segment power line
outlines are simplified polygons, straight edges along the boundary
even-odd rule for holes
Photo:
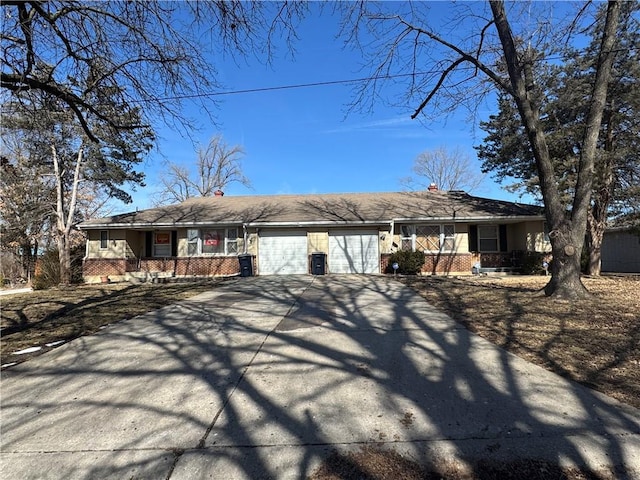
[[[192,94],[179,95],[168,97],[156,98],[153,100],[177,100],[195,98],[209,97],[240,94],[253,93],[303,88],[353,83],[375,80],[389,79],[419,75],[432,74],[437,72],[418,72],[401,74],[377,76],[338,80],[318,82],[294,84],[269,87],[259,87],[248,89]]]
[[[415,72],[410,73],[364,77],[358,78],[316,82],[294,84],[266,87],[259,87],[247,89],[235,90],[216,92],[209,92],[179,95],[164,97],[155,97],[152,101],[160,101],[181,100],[199,98],[214,97],[252,93],[286,90],[353,83],[377,80],[384,80],[422,75],[433,75],[441,72],[441,70],[433,70],[429,71]],[[551,55],[536,59],[536,61],[562,60],[564,57],[560,55]],[[623,48],[612,50],[613,52],[637,50],[636,46],[631,48]],[[476,66],[469,65],[460,67],[460,69],[476,70]],[[151,100],[140,100],[140,102],[151,101]]]

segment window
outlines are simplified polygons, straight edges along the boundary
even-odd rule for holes
[[[155,232],[154,234],[153,257],[171,257],[171,232]]]
[[[226,235],[225,239],[226,251],[227,254],[238,254],[238,235],[237,228],[229,228]]]
[[[207,255],[232,255],[238,253],[238,228],[219,228],[217,229],[187,229],[187,254],[191,256],[200,254]]]
[[[405,225],[401,225],[401,245],[400,249],[404,251],[409,251],[413,250],[413,240],[414,230],[413,226]]]
[[[428,252],[451,251],[455,250],[455,228],[453,224],[448,224],[444,225],[401,225],[401,250],[420,251]]]
[[[498,252],[498,229],[497,225],[483,225],[478,227],[478,232],[479,252]]]
[[[440,248],[440,225],[430,225],[428,226],[416,226],[415,231],[416,236],[414,249],[420,251],[438,251]]]
[[[187,255],[193,256],[198,254],[199,246],[199,229],[187,229]]]
[[[107,249],[108,247],[108,231],[106,230],[101,230],[100,233],[100,249]]]
[[[448,225],[443,225],[442,232],[442,249],[446,251],[453,251],[455,248],[455,226],[452,224]]]

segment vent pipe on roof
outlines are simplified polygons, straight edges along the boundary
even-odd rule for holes
[[[215,191],[214,194],[215,197],[220,197],[224,196],[224,192],[221,190],[219,189]]]
[[[431,183],[428,188],[428,191],[438,191],[438,187],[436,183]]]

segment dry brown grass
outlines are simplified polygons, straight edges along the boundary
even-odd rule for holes
[[[443,310],[470,330],[513,353],[559,374],[607,394],[621,401],[640,408],[640,277],[617,277],[583,278],[584,283],[593,296],[590,300],[575,302],[556,301],[537,294],[549,280],[544,277],[513,277],[467,278],[422,277],[404,280],[429,302]]]
[[[68,340],[96,332],[100,327],[150,311],[209,290],[222,280],[212,280],[199,282],[164,284],[130,284],[122,283],[72,286],[65,288],[56,288],[0,297],[0,363],[4,364],[24,361],[51,349],[45,344]],[[13,352],[36,346],[43,348],[34,354],[13,355]]]
[[[562,468],[547,462],[535,460],[522,460],[511,462],[492,462],[482,461],[470,466],[455,462],[442,460],[423,465],[394,451],[375,446],[367,445],[356,451],[341,453],[335,450],[312,474],[308,480],[508,480],[616,480],[616,471],[603,470],[596,472],[572,468]]]

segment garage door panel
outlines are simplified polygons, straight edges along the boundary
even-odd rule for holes
[[[379,272],[379,256],[378,231],[331,231],[329,237],[329,271],[332,273],[364,273],[371,274]]]
[[[259,275],[296,274],[304,274],[308,273],[307,239],[306,232],[278,231],[264,231],[259,234],[258,259]]]

